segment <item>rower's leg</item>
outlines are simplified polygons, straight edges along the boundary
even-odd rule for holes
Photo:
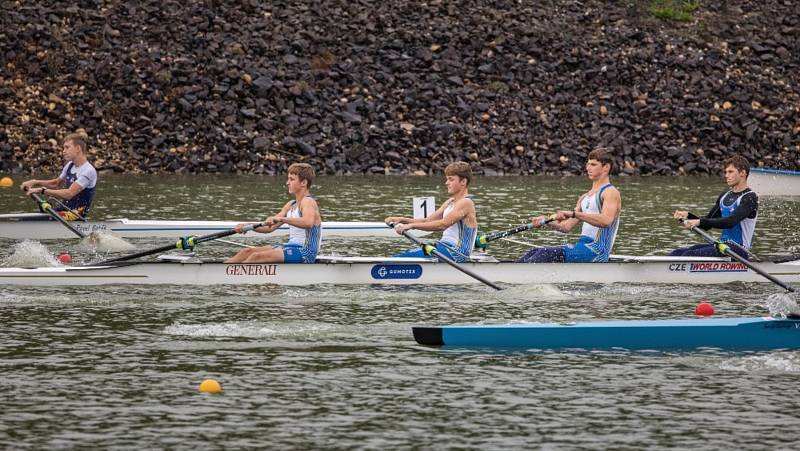
[[[280,263],[284,262],[284,255],[282,247],[277,247],[273,248],[258,248],[259,250],[253,250],[243,262],[246,263]]]
[[[237,254],[230,258],[224,261],[226,263],[241,263],[251,258],[253,254],[258,252],[272,249],[272,247],[255,247],[253,248],[245,248],[240,250]]]

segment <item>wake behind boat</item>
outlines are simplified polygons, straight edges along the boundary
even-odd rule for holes
[[[256,285],[260,284],[291,285],[339,284],[356,285],[382,284],[401,285],[452,285],[475,284],[481,282],[443,263],[424,258],[338,257],[320,256],[315,264],[228,264],[217,261],[202,261],[179,255],[165,257],[182,261],[131,261],[92,266],[21,268],[0,268],[0,285],[21,285],[44,286],[140,284],[145,285]],[[767,282],[764,278],[743,264],[726,258],[702,257],[613,256],[609,263],[526,263],[500,262],[488,257],[461,265],[493,282],[511,284],[560,283],[605,283],[722,284],[736,282]],[[800,257],[795,256],[789,261],[767,261],[756,263],[760,269],[789,283],[800,284]]]
[[[791,348],[800,348],[800,320],[795,319],[757,318],[733,318],[662,320],[602,321],[560,324],[540,323],[453,325],[412,328],[415,339],[419,344],[440,346],[545,349],[606,349],[621,348],[631,350],[660,350],[701,348],[705,347],[740,350],[761,350]]]
[[[124,218],[95,221],[70,221],[70,225],[87,235],[93,232],[110,233],[122,238],[177,238],[189,235],[210,234],[232,229],[235,225],[244,221],[143,220],[131,220]],[[0,214],[0,238],[17,239],[55,239],[76,238],[73,233],[44,213],[23,213],[19,214]],[[399,236],[383,222],[343,222],[329,221],[322,223],[323,233],[327,236],[350,237],[379,237],[386,238]],[[288,235],[288,225],[283,225],[270,236],[284,236]],[[231,238],[242,237],[265,237],[265,235],[250,231],[244,235],[235,235]],[[414,235],[423,236],[430,233],[415,230]]]

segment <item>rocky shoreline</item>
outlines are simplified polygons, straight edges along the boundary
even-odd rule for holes
[[[0,20],[0,172],[53,171],[60,167],[59,138],[81,127],[90,135],[91,159],[100,170],[154,173],[281,173],[291,161],[308,161],[322,174],[426,174],[438,172],[451,160],[468,160],[482,174],[579,174],[587,151],[602,145],[613,150],[621,173],[635,175],[717,173],[719,163],[731,153],[742,153],[756,166],[800,170],[800,5],[791,0],[703,2],[688,23],[656,19],[645,1],[555,1],[301,2],[221,1],[55,2],[2,0]]]

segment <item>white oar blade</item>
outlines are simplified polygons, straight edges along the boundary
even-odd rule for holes
[[[80,246],[88,250],[99,252],[120,252],[129,251],[135,249],[134,245],[123,239],[114,235],[105,233],[93,232],[81,241]]]

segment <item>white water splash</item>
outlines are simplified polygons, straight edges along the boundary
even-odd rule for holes
[[[5,266],[12,267],[39,267],[50,266],[48,267],[60,266],[60,264],[56,259],[44,245],[37,241],[27,240],[14,244],[14,252],[8,256],[5,262]]]
[[[721,369],[731,371],[751,372],[758,371],[777,371],[791,373],[800,373],[800,353],[788,352],[771,352],[767,354],[749,355],[749,356],[733,358],[724,360],[720,366]]]
[[[227,322],[212,324],[198,324],[194,325],[177,323],[166,327],[163,332],[168,335],[178,335],[196,337],[235,337],[258,338],[281,337],[308,337],[333,330],[334,326],[326,324],[314,323],[299,323],[289,324],[245,322]]]
[[[778,318],[784,318],[789,315],[800,315],[800,307],[792,296],[787,293],[777,293],[769,296],[763,305],[769,310],[770,316]]]

